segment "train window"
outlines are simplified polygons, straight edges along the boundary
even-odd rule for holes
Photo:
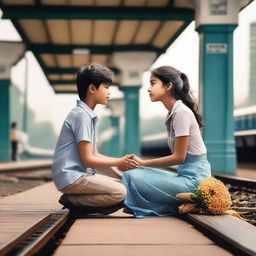
[[[249,129],[253,129],[253,115],[251,114],[252,115],[248,115],[248,127]]]
[[[255,146],[255,135],[251,135],[243,137],[245,138],[246,145],[247,147],[251,147]]]
[[[236,147],[238,148],[242,148],[244,146],[243,137],[241,136],[237,136],[235,137],[236,143]]]

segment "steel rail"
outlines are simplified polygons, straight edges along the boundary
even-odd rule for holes
[[[51,213],[49,216],[48,221],[42,224],[43,225],[38,225],[37,229],[35,229],[33,233],[32,233],[28,236],[23,238],[23,240],[19,238],[19,243],[14,243],[16,244],[11,243],[4,248],[0,254],[2,256],[9,256],[13,255],[18,256],[31,256],[40,251],[68,221],[68,218],[69,212],[67,211],[63,213]]]
[[[1,164],[0,167],[0,174],[7,173],[11,173],[23,171],[34,171],[44,169],[51,169],[52,164],[52,160],[48,160],[50,161],[44,161],[36,163],[37,162],[33,163],[28,161],[28,162],[13,163]]]
[[[222,181],[223,183],[228,184],[235,186],[248,188],[251,189],[256,189],[256,181],[255,179],[251,179],[240,177],[223,174],[221,174],[213,173],[214,177]]]

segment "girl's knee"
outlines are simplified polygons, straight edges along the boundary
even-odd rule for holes
[[[137,178],[141,176],[144,171],[144,170],[140,168],[137,168],[127,171],[124,172],[123,177],[124,178],[128,179],[133,178]]]

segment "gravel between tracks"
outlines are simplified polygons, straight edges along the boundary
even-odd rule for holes
[[[29,189],[35,187],[44,183],[51,180],[51,174],[50,170],[38,170],[40,171],[26,172],[18,172],[14,173],[2,174],[0,176],[0,197],[3,197],[11,195],[28,190]]]
[[[256,208],[256,190],[254,189],[249,189],[242,187],[233,186],[229,184],[227,184],[227,186],[231,195],[232,201],[232,207],[241,207]],[[242,216],[247,219],[249,223],[256,226],[256,211],[246,211],[246,209],[242,215]]]

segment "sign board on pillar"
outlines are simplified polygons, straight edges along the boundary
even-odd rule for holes
[[[209,0],[210,4],[210,11],[211,15],[227,15],[227,0]]]
[[[238,22],[238,15],[240,7],[240,0],[194,0],[196,13],[196,27],[201,26],[199,25],[213,24],[217,25],[218,24],[237,24]]]
[[[207,43],[206,46],[206,52],[209,54],[226,54],[227,52],[227,44],[225,43]]]

